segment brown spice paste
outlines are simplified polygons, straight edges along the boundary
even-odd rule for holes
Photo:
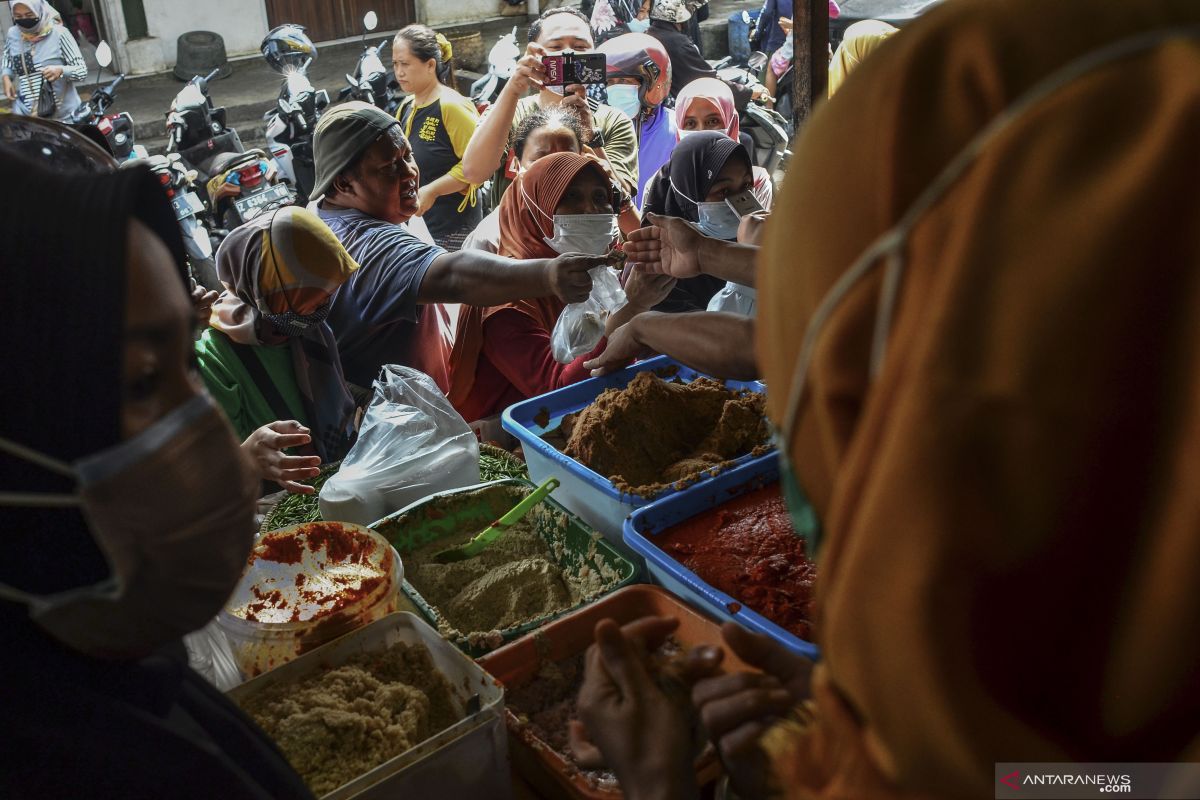
[[[600,474],[607,476],[620,491],[650,498],[673,486],[680,487],[723,469],[729,461],[767,444],[769,434],[764,417],[765,396],[760,393],[726,388],[720,381],[701,377],[689,383],[665,381],[651,372],[641,372],[622,390],[608,389],[575,417],[564,452]]]
[[[317,797],[324,795],[402,753],[464,718],[464,707],[424,646],[398,643],[382,651],[358,655],[339,666],[325,669],[294,682],[276,684],[249,698],[242,707],[277,744]]]

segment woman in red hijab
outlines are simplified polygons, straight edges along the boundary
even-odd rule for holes
[[[603,351],[606,338],[591,352],[563,365],[552,356],[551,334],[565,305],[553,295],[486,308],[464,307],[451,360],[453,377],[450,400],[467,421],[491,417],[514,403],[590,377],[583,363]],[[591,156],[566,152],[545,156],[518,177],[500,204],[500,254],[517,259],[552,258],[567,252],[601,255],[610,251],[618,235],[614,188],[599,162]],[[628,303],[607,319],[606,334],[661,301],[675,284],[672,278],[633,271],[625,288]]]

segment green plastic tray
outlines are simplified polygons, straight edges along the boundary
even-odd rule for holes
[[[401,588],[430,624],[470,657],[478,657],[598,598],[635,581],[638,567],[621,554],[585,523],[548,497],[530,513],[536,529],[559,556],[558,567],[577,574],[585,565],[595,570],[598,559],[614,571],[618,577],[612,585],[574,606],[501,631],[499,636],[457,634],[437,608],[429,603],[406,579]],[[483,530],[515,505],[510,487],[520,487],[527,493],[535,487],[531,482],[519,479],[506,479],[432,495],[368,526],[388,539],[404,559],[407,554],[429,542],[468,528]],[[555,542],[561,542],[563,546],[556,549]]]

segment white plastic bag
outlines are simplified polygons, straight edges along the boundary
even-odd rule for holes
[[[357,441],[345,457],[338,472],[323,485],[319,500],[322,519],[368,525],[430,494],[480,483],[477,440],[462,417],[454,409],[430,377],[414,369],[398,365],[385,365],[374,385],[374,396],[364,415]]]
[[[222,692],[227,691],[243,681],[243,675],[233,655],[226,636],[214,618],[202,629],[185,635],[183,640],[187,652],[189,665]]]
[[[707,307],[708,312],[725,312],[738,314],[751,317],[755,316],[756,304],[756,289],[732,282],[727,282],[725,286],[716,294],[712,297]]]
[[[605,264],[589,271],[593,284],[589,297],[585,302],[568,305],[557,320],[551,337],[552,355],[558,363],[567,364],[577,358],[594,350],[603,337],[608,317],[626,303],[626,297],[615,272]]]

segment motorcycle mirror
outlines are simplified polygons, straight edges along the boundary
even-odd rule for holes
[[[113,59],[111,49],[107,42],[102,40],[96,47],[95,56],[97,62],[101,68],[105,68],[111,65]]]
[[[378,17],[375,11],[371,10],[366,13],[363,18],[363,26],[368,31],[374,31],[378,26]]]

